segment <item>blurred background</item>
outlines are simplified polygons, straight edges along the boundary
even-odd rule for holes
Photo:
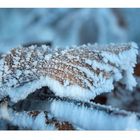
[[[5,52],[11,48],[17,47],[21,44],[46,41],[51,42],[54,46],[61,47],[65,47],[73,45],[77,45],[89,43],[93,43],[98,42],[96,43],[104,44],[112,42],[123,42],[134,41],[139,44],[140,40],[140,9],[125,9],[127,8],[121,9],[104,9],[100,8],[98,9],[94,8],[90,9],[69,9],[65,8],[59,9],[47,9],[49,8],[43,9],[34,9],[0,9],[0,51]]]

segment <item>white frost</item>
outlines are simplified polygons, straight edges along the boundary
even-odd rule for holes
[[[116,115],[110,114],[104,111],[95,109],[90,109],[86,107],[82,106],[77,106],[72,103],[58,101],[54,101],[51,106],[51,113],[56,117],[64,121],[69,121],[69,122],[78,126],[81,128],[88,130],[129,130],[140,129],[140,122],[137,118],[135,114],[136,113],[133,113],[127,116]]]

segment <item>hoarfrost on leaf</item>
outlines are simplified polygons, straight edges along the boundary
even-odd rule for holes
[[[66,125],[72,129],[77,129],[73,126],[77,126],[77,128],[86,129],[129,129],[133,128],[140,129],[140,125],[137,125],[139,114],[135,114],[133,118],[135,123],[133,127],[129,122],[133,113],[121,110],[107,106],[99,105],[95,103],[91,103],[90,100],[95,98],[103,93],[109,93],[115,88],[115,84],[119,82],[125,86],[128,90],[132,90],[136,85],[136,81],[133,75],[134,67],[136,63],[136,57],[138,53],[138,46],[134,43],[111,44],[113,43],[106,45],[91,44],[74,47],[70,47],[66,49],[55,49],[44,45],[39,47],[36,45],[32,45],[28,47],[22,47],[13,49],[2,57],[1,62],[2,66],[1,69],[2,73],[1,74],[2,78],[0,84],[0,89],[1,91],[0,96],[1,100],[6,97],[10,98],[9,104],[10,108],[9,113],[12,119],[11,123],[20,127],[30,129],[64,129]],[[43,111],[36,114],[35,118],[28,111]],[[15,112],[17,106],[23,109],[24,112]],[[51,118],[46,115],[44,111],[49,112],[53,117]],[[15,107],[15,111],[11,109]]]

